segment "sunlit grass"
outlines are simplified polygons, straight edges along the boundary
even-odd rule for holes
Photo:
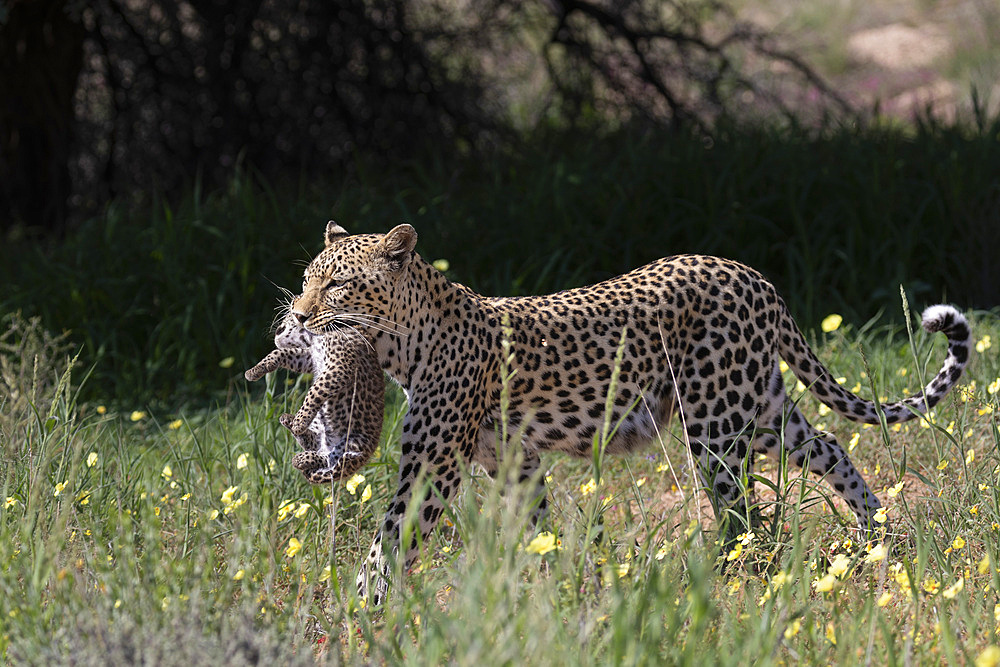
[[[552,454],[545,459],[553,509],[543,526],[530,527],[523,489],[506,490],[472,471],[438,532],[423,541],[423,557],[381,611],[368,610],[354,595],[354,575],[394,488],[403,403],[397,391],[390,395],[383,443],[361,478],[329,488],[310,487],[288,463],[294,443],[275,418],[301,400],[304,379],[278,393],[283,377],[270,378],[260,393],[236,384],[227,406],[160,415],[141,406],[116,408],[76,402],[81,369],[67,373],[67,357],[42,357],[43,390],[28,411],[2,421],[6,455],[0,467],[0,651],[12,662],[55,661],[71,652],[84,664],[127,654],[206,665],[253,652],[291,663],[321,661],[493,664],[691,663],[760,664],[803,661],[821,663],[988,662],[999,640],[1000,449],[1000,372],[993,341],[1000,339],[996,315],[980,312],[973,321],[978,350],[962,386],[939,405],[931,418],[886,429],[859,427],[835,416],[808,397],[801,402],[812,423],[835,432],[886,506],[888,536],[877,543],[864,543],[847,512],[824,487],[772,462],[756,465],[763,521],[724,549],[679,445],[669,437],[635,457],[580,461]],[[913,352],[905,339],[892,339],[874,323],[860,329],[841,323],[817,340],[822,359],[846,385],[866,395],[870,381],[884,398],[914,393],[939,363],[943,341],[919,334]],[[873,377],[867,377],[858,344],[862,343]]]

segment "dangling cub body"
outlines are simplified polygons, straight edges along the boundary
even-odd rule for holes
[[[611,420],[621,424],[607,451],[624,452],[649,441],[656,426],[681,409],[688,441],[719,514],[738,500],[738,472],[749,467],[754,451],[778,459],[784,446],[791,462],[825,478],[866,527],[880,504],[832,435],[816,431],[786,396],[778,362],[782,358],[816,397],[847,419],[877,424],[876,406],[843,389],[811,351],[774,287],[754,270],[733,261],[706,256],[684,255],[661,259],[629,273],[592,286],[542,296],[515,298],[487,298],[447,279],[414,252],[416,232],[404,224],[383,235],[351,235],[331,222],[326,231],[326,247],[306,269],[303,292],[290,309],[303,326],[319,335],[344,326],[355,326],[373,342],[382,366],[405,390],[410,403],[402,434],[399,487],[358,579],[359,591],[379,601],[385,596],[386,549],[400,549],[400,524],[419,475],[426,474],[434,488],[418,507],[419,529],[426,536],[460,486],[460,462],[481,464],[490,474],[497,470],[495,424],[500,423],[502,322],[509,321],[516,373],[509,387],[509,422],[523,433],[523,479],[537,478],[540,510],[545,511],[545,484],[537,474],[540,450],[557,450],[587,457],[603,422],[616,349],[624,329],[624,354]],[[889,423],[905,421],[937,402],[957,382],[968,359],[971,333],[965,318],[952,307],[935,305],[924,312],[924,328],[945,333],[950,346],[942,368],[920,396],[881,406]],[[406,567],[416,557],[416,539],[404,547]]]
[[[378,446],[384,412],[384,377],[373,349],[365,338],[356,332],[339,330],[320,337],[302,328],[290,311],[280,322],[275,335],[275,349],[244,375],[248,381],[255,381],[280,367],[300,373],[309,372],[314,376],[302,406],[294,417],[288,413],[280,416],[280,423],[291,431],[303,450],[293,457],[292,465],[312,483],[322,484],[352,476],[366,464]]]

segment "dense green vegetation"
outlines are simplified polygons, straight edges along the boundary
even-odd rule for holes
[[[765,521],[745,543],[720,555],[713,521],[678,445],[667,435],[644,455],[593,463],[549,455],[553,509],[544,535],[529,527],[515,492],[505,494],[473,471],[444,527],[424,541],[424,557],[382,611],[367,610],[353,594],[354,573],[394,487],[404,397],[390,393],[382,445],[361,481],[328,489],[309,487],[288,464],[294,444],[275,418],[301,401],[306,380],[276,375],[262,387],[248,387],[239,374],[266,351],[279,286],[293,289],[330,216],[354,231],[383,231],[403,220],[416,225],[423,255],[450,261],[449,275],[485,293],[533,293],[588,283],[674,252],[709,252],[745,260],[773,278],[834,374],[864,396],[894,397],[915,392],[943,358],[943,340],[905,332],[898,288],[903,284],[914,310],[943,298],[967,307],[995,305],[998,184],[993,170],[1000,121],[960,127],[833,129],[817,138],[797,129],[721,132],[711,146],[685,136],[614,134],[584,142],[541,136],[523,153],[479,161],[423,161],[295,189],[261,184],[251,173],[234,177],[229,187],[137,213],[114,207],[61,240],[41,246],[11,237],[0,251],[0,357],[2,461],[0,465],[0,653],[13,663],[121,664],[125,662],[227,664],[342,662],[591,664],[602,663],[872,663],[1000,661],[997,633],[1000,548],[999,324],[995,312],[971,312],[979,350],[963,386],[940,405],[932,420],[891,429],[859,428],[802,399],[811,421],[837,434],[889,510],[890,536],[869,551],[825,487],[772,463],[758,466]],[[845,316],[841,328],[822,334],[818,323],[831,312]]]
[[[538,293],[603,280],[661,256],[692,251],[744,260],[772,279],[806,330],[831,311],[859,324],[880,313],[899,323],[899,285],[920,305],[944,299],[966,306],[990,306],[1000,302],[1000,270],[993,259],[1000,242],[1000,189],[994,168],[1000,119],[963,127],[832,129],[818,136],[803,129],[720,131],[713,143],[682,135],[617,133],[585,141],[575,137],[542,136],[521,153],[477,161],[433,159],[403,164],[388,172],[359,167],[356,176],[294,188],[268,187],[248,174],[234,177],[227,190],[205,193],[196,187],[186,200],[134,213],[113,207],[60,242],[44,246],[11,239],[0,250],[0,311],[40,315],[49,331],[70,330],[96,380],[84,388],[86,397],[176,409],[191,397],[203,398],[226,387],[241,367],[266,351],[279,287],[298,288],[303,263],[320,247],[323,224],[332,217],[353,232],[384,231],[406,220],[421,234],[418,249],[430,259],[446,258],[454,278],[488,295]],[[233,358],[235,365],[220,369],[220,361]]]

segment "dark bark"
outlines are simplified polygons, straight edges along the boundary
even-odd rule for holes
[[[70,14],[67,0],[27,0],[6,3],[7,19],[0,25],[0,101],[0,161],[0,230],[19,223],[51,232],[61,230],[65,221],[71,188],[69,168],[74,126],[74,93],[83,61],[84,29]]]

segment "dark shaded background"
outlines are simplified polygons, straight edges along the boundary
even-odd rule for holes
[[[515,150],[526,129],[600,127],[641,124],[709,134],[714,120],[732,110],[805,114],[800,98],[806,88],[813,110],[848,109],[811,71],[752,26],[729,21],[723,4],[645,1],[618,2],[479,0],[464,2],[419,2],[415,0],[252,0],[244,3],[221,0],[0,0],[0,227],[57,232],[115,200],[129,205],[148,201],[152,193],[175,197],[196,180],[207,189],[223,184],[238,163],[252,166],[266,179],[291,181],[350,169],[356,159],[386,163],[432,150],[437,154]],[[511,98],[511,77],[538,77],[541,70],[550,82],[526,118],[511,111],[523,101]],[[754,74],[755,63],[782,63],[782,83]],[[702,24],[714,19],[711,38]]]

